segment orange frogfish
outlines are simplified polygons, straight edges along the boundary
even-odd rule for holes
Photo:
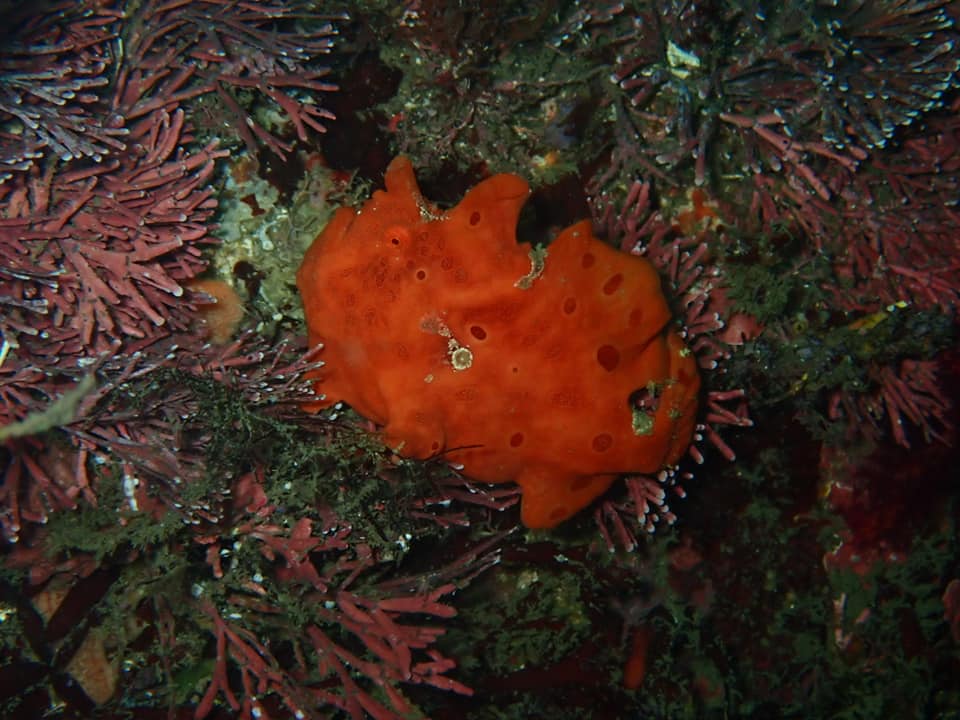
[[[526,181],[512,174],[498,174],[480,182],[452,209],[442,210],[422,197],[409,159],[398,156],[386,170],[385,190],[376,191],[359,211],[341,207],[309,249],[297,274],[311,345],[322,343],[324,366],[312,374],[319,400],[308,408],[314,411],[342,401],[382,427],[386,443],[404,458],[440,457],[463,466],[464,476],[487,483],[517,482],[522,490],[522,523],[531,528],[553,527],[594,501],[621,473],[655,473],[677,462],[688,446],[694,429],[700,382],[695,359],[674,329],[656,269],[645,259],[623,253],[596,239],[587,220],[565,229],[544,249],[516,240],[517,218],[530,190]]]

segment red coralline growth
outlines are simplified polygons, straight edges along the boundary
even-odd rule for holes
[[[523,490],[522,519],[528,527],[553,527],[590,503],[622,472],[655,473],[675,463],[688,448],[695,424],[699,378],[696,361],[672,327],[657,272],[647,260],[622,253],[596,239],[586,221],[565,229],[544,251],[515,241],[517,219],[529,186],[515,175],[495,175],[472,189],[456,207],[444,213],[421,197],[410,162],[401,156],[387,168],[386,190],[375,193],[359,212],[342,208],[309,250],[297,278],[305,306],[311,345],[323,341],[326,367],[316,373],[320,409],[342,400],[384,427],[386,441],[404,456],[422,458],[439,455],[464,466],[466,476],[486,482],[516,481]]]
[[[0,420],[20,420],[55,397],[105,353],[140,351],[168,334],[189,331],[197,308],[183,286],[206,267],[205,248],[217,241],[208,233],[216,202],[211,184],[216,160],[228,153],[213,141],[200,143],[195,129],[210,119],[210,98],[216,96],[226,115],[215,122],[218,133],[232,121],[237,136],[255,148],[257,140],[280,154],[291,148],[252,119],[253,105],[241,106],[239,96],[274,104],[301,140],[310,128],[320,132],[331,113],[305,94],[331,91],[335,87],[320,80],[329,71],[315,62],[330,50],[336,30],[325,19],[299,3],[232,3],[222,0],[194,2],[151,0],[126,9],[119,2],[57,2],[40,12],[11,7],[0,12],[10,49],[0,60],[0,356],[5,394],[17,393],[16,404],[0,406]],[[295,17],[305,28],[278,29],[279,24]]]
[[[400,689],[401,684],[426,686],[471,696],[472,690],[449,675],[457,664],[434,646],[446,630],[435,623],[458,614],[448,598],[459,586],[451,581],[435,588],[416,587],[417,579],[398,578],[366,591],[345,588],[363,571],[378,565],[371,548],[356,537],[348,523],[327,510],[323,519],[302,518],[291,526],[264,492],[262,469],[239,478],[232,489],[244,512],[235,532],[276,568],[276,581],[292,592],[309,586],[316,619],[304,628],[304,648],[311,648],[317,659],[311,662],[309,649],[280,660],[271,644],[262,642],[244,626],[251,616],[277,617],[285,611],[273,603],[268,584],[252,579],[245,584],[246,596],[229,596],[227,608],[243,610],[243,614],[222,612],[212,601],[200,601],[201,612],[209,618],[218,651],[210,682],[196,709],[195,718],[207,718],[221,702],[243,718],[259,718],[270,696],[278,698],[291,717],[313,716],[311,710],[337,708],[351,718],[408,718],[415,710]],[[215,533],[195,539],[207,547],[206,556],[216,578],[224,576],[221,557],[228,553],[221,534]],[[470,554],[469,572],[479,572],[498,561],[499,555],[482,550]],[[464,560],[447,569],[462,583],[469,567]],[[318,674],[324,681],[305,689],[301,679]]]
[[[130,132],[131,150],[108,162],[60,172],[51,164],[48,172],[19,175],[0,186],[0,237],[4,244],[4,266],[0,274],[13,311],[1,321],[4,335],[11,343],[28,345],[35,355],[82,355],[133,338],[141,339],[186,327],[192,306],[183,302],[181,282],[205,267],[200,248],[216,241],[208,234],[207,223],[216,204],[207,185],[213,173],[215,159],[223,155],[213,144],[189,152],[184,146],[191,139],[182,109],[170,114],[162,110],[134,124]]]
[[[958,83],[955,22],[943,3],[837,3],[814,18],[805,4],[787,5],[774,12],[713,13],[696,3],[666,3],[628,14],[632,24],[612,37],[611,45],[619,49],[611,77],[626,101],[624,108],[632,120],[623,126],[630,139],[613,155],[628,155],[650,175],[691,166],[698,185],[736,174],[756,177],[779,173],[794,191],[828,200],[833,196],[826,177],[837,167],[851,172],[874,151],[882,150],[902,128],[910,127],[924,113],[942,106]]]
[[[232,3],[222,0],[195,2],[149,0],[127,9],[122,2],[54,2],[43,10],[3,7],[5,55],[0,59],[0,425],[42,416],[85,377],[92,383],[105,357],[144,352],[174,334],[192,332],[199,296],[184,292],[185,284],[204,270],[216,197],[211,185],[216,161],[229,153],[213,140],[199,142],[196,128],[208,120],[213,95],[226,110],[216,124],[218,133],[232,119],[239,137],[253,147],[257,140],[280,154],[291,148],[251,119],[253,97],[275,106],[301,140],[332,115],[307,92],[322,93],[335,87],[320,80],[329,70],[316,63],[330,49],[336,30],[301,3]],[[7,431],[6,438],[25,436],[59,423],[50,420]],[[55,419],[62,425],[74,417],[61,409]],[[12,454],[27,450],[21,443]]]

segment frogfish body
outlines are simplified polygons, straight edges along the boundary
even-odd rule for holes
[[[319,399],[310,409],[322,409],[342,400],[382,427],[386,443],[407,458],[441,456],[462,466],[467,478],[490,483],[517,482],[522,490],[521,518],[528,527],[553,527],[594,501],[621,473],[655,473],[676,463],[688,446],[694,429],[700,381],[695,360],[673,326],[658,274],[648,260],[620,252],[598,240],[585,220],[562,231],[545,250],[515,239],[518,215],[530,191],[525,180],[500,173],[477,184],[453,209],[442,211],[422,197],[409,160],[398,156],[386,171],[385,190],[375,192],[359,211],[342,207],[309,249],[297,274],[311,345],[322,342],[324,366],[313,374]]]

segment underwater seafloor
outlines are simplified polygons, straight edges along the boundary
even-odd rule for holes
[[[0,716],[7,718],[800,718],[960,718],[960,575],[956,397],[960,379],[956,313],[960,294],[960,3],[919,0],[807,2],[321,2],[266,0],[73,0],[0,6],[0,530]],[[564,227],[588,219],[603,242],[654,263],[676,328],[697,360],[701,384],[691,447],[671,474],[625,472],[602,497],[553,529],[525,529],[516,485],[470,482],[447,447],[418,460],[385,446],[378,425],[342,403],[308,415],[309,376],[322,377],[323,350],[309,349],[294,273],[336,208],[363,204],[400,153],[410,158],[425,198],[449,209],[483,178],[513,172],[531,185],[517,235],[547,250]],[[543,377],[605,331],[603,316],[567,334],[544,360]],[[362,367],[354,381],[363,396],[383,378]],[[661,388],[630,395],[634,418]],[[439,421],[470,427],[469,411]],[[488,409],[503,392],[481,388]]]

